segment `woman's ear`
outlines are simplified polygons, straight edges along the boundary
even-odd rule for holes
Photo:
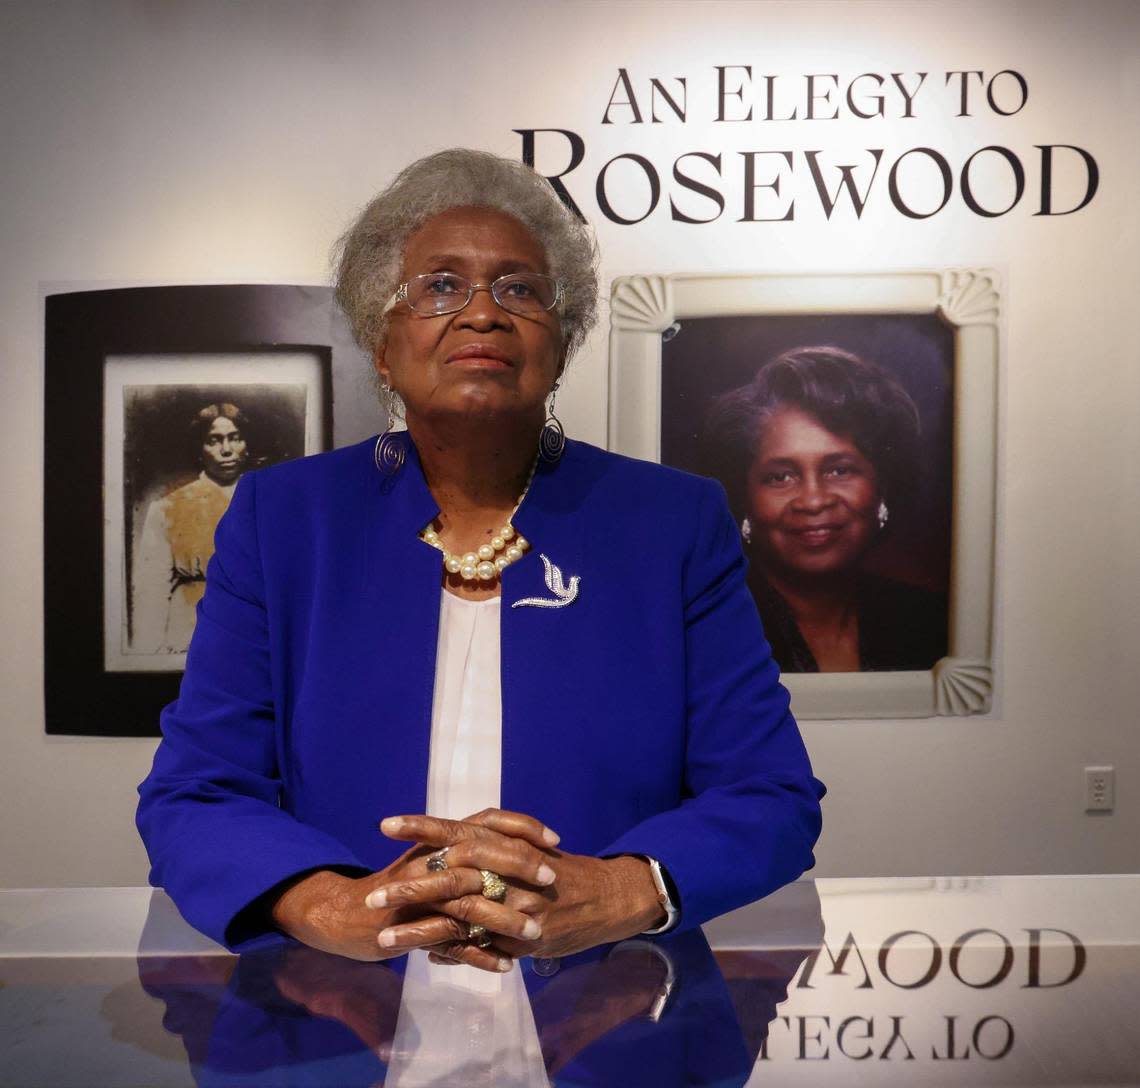
[[[373,356],[373,365],[379,380],[383,387],[390,388],[390,372],[385,361],[385,349],[381,347],[376,349]]]

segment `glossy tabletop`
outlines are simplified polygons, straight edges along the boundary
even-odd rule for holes
[[[0,1084],[29,1086],[296,1085],[559,1085],[1140,1085],[1140,876],[1025,877],[806,880],[694,932],[605,948],[562,960],[520,960],[513,986],[524,1009],[530,1049],[487,1027],[492,992],[427,987],[404,962],[357,964],[286,942],[237,959],[186,926],[166,896],[146,888],[0,890]],[[471,1048],[456,1066],[455,1041]],[[419,987],[416,1017],[409,992]]]

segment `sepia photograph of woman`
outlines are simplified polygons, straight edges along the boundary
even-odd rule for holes
[[[230,402],[208,404],[195,414],[188,429],[190,453],[200,469],[196,478],[148,504],[132,574],[133,590],[131,601],[131,649],[137,653],[185,653],[193,633],[196,607],[204,592],[207,565],[213,553],[214,531],[231,498],[238,479],[251,464],[247,420],[241,409]]]

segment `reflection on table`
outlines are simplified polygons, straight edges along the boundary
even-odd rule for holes
[[[804,881],[698,931],[621,943],[560,960],[522,960],[504,980],[471,985],[422,970],[405,960],[363,965],[283,940],[236,959],[188,929],[165,896],[142,889],[71,889],[0,893],[0,1085],[465,1085],[545,1085],[978,1084],[1047,1085],[1140,1084],[1140,984],[1140,876]],[[522,1001],[504,1015],[501,985]]]

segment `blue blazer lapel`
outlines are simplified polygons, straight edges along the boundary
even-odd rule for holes
[[[526,499],[513,520],[516,528],[532,545],[524,558],[503,571],[501,621],[502,733],[502,806],[532,814],[558,828],[556,811],[551,808],[551,775],[564,768],[574,742],[572,726],[561,715],[562,708],[573,704],[566,699],[567,685],[574,686],[574,662],[565,654],[595,618],[597,601],[591,602],[583,507],[590,481],[575,457],[572,442],[556,465],[540,462]],[[567,584],[574,575],[580,579],[578,598],[564,607],[513,606],[526,598],[557,599],[546,583],[542,554],[558,568]]]
[[[387,478],[370,462],[363,466],[355,496],[338,518],[339,533],[361,533],[366,551],[360,564],[361,580],[355,602],[332,618],[344,628],[330,640],[326,629],[321,639],[338,643],[344,656],[338,665],[346,683],[329,685],[343,694],[350,720],[342,723],[331,713],[326,718],[326,731],[333,733],[345,728],[362,730],[376,742],[362,746],[357,738],[345,738],[345,752],[370,751],[370,760],[349,759],[341,769],[347,795],[369,797],[376,821],[388,815],[424,812],[439,618],[440,554],[417,538],[417,534],[439,511],[426,485],[415,449],[405,436],[407,461],[399,473]],[[407,845],[386,840],[371,822],[367,834],[370,859],[383,864],[402,853]],[[338,668],[337,662],[329,661],[325,671]],[[321,744],[329,745],[334,739],[326,735]]]

